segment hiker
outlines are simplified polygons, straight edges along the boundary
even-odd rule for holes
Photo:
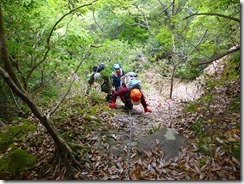
[[[119,64],[114,64],[113,66],[114,72],[113,72],[111,77],[112,83],[113,88],[114,86],[115,91],[118,91],[121,87],[121,80],[120,80],[123,75],[124,75],[124,71],[123,70],[120,66]]]
[[[104,63],[100,63],[100,64],[93,66],[92,71],[92,73],[87,76],[88,87],[86,91],[86,94],[89,94],[90,92],[91,86],[94,84],[95,80],[99,79],[101,75],[100,72],[105,69],[106,65]]]
[[[95,81],[99,81],[101,84],[101,91],[107,93],[106,100],[106,101],[110,103],[111,101],[112,91],[112,87],[111,83],[110,78],[101,74],[101,73],[106,67],[107,66],[103,63],[101,63],[93,67],[92,70],[93,70],[91,74],[88,75],[88,87],[86,91],[86,94],[89,94],[90,92],[91,87],[94,83]]]
[[[111,100],[112,101],[109,105],[110,108],[115,108],[116,106],[116,100],[119,95],[122,101],[125,105],[125,108],[131,110],[133,109],[133,105],[137,105],[142,104],[143,107],[145,112],[152,112],[151,110],[146,107],[148,106],[145,100],[145,98],[141,90],[141,81],[137,78],[137,74],[133,72],[130,72],[121,77],[122,87],[117,91],[113,93]]]

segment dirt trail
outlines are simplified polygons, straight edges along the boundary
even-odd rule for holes
[[[134,106],[133,110],[129,112],[123,109],[123,104],[118,98],[116,113],[112,121],[112,128],[109,133],[112,137],[107,142],[107,146],[106,151],[114,155],[121,156],[124,152],[126,148],[129,145],[130,125],[131,122],[131,144],[134,155],[138,156],[144,152],[148,150],[152,150],[158,147],[164,152],[164,159],[168,159],[178,155],[178,152],[181,146],[186,142],[185,138],[181,136],[178,132],[177,127],[174,127],[174,122],[180,114],[182,105],[186,100],[191,100],[197,97],[197,89],[194,83],[182,84],[184,83],[176,83],[172,99],[168,99],[164,97],[170,89],[166,86],[163,91],[160,93],[158,89],[150,90],[143,90],[145,97],[150,109],[152,110],[152,113],[145,113],[141,105]]]
[[[177,156],[181,146],[187,143],[187,139],[179,134],[181,127],[179,124],[179,118],[181,117],[183,104],[186,102],[195,100],[200,97],[201,93],[198,82],[203,82],[203,76],[194,81],[186,83],[178,79],[174,79],[174,83],[172,99],[169,99],[170,85],[170,78],[163,78],[156,72],[147,72],[144,73],[144,81],[142,86],[142,90],[145,96],[150,109],[152,110],[152,113],[144,113],[143,107],[140,105],[134,106],[133,110],[130,113],[123,109],[123,103],[119,100],[117,100],[118,107],[117,114],[113,117],[112,124],[113,129],[109,131],[112,136],[113,134],[113,142],[110,142],[108,152],[117,155],[123,154],[124,149],[129,144],[130,121],[132,125],[131,130],[131,144],[134,155],[138,156],[145,151],[160,148],[164,154],[164,159],[168,159]],[[222,71],[215,66],[209,65],[204,72],[211,74],[217,71]],[[143,89],[143,85],[148,87]]]

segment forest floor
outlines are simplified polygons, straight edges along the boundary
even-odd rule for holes
[[[210,154],[201,151],[197,142],[198,139],[195,132],[189,129],[190,125],[194,120],[196,115],[191,115],[187,116],[182,110],[187,103],[199,99],[201,91],[199,89],[196,81],[185,83],[177,79],[174,81],[173,98],[169,99],[170,79],[164,79],[163,86],[157,88],[158,83],[153,82],[158,80],[153,72],[146,74],[147,83],[152,87],[143,90],[147,102],[153,113],[145,113],[141,105],[134,106],[133,110],[130,111],[124,110],[122,102],[118,99],[116,109],[112,111],[113,115],[109,121],[110,127],[106,135],[106,139],[100,134],[96,134],[96,141],[93,145],[100,154],[97,158],[103,158],[108,159],[104,162],[101,160],[95,163],[96,169],[100,170],[97,177],[101,179],[115,179],[122,180],[128,177],[133,180],[143,179],[170,180],[209,180],[230,179],[232,180],[239,179],[239,161],[234,157],[223,156],[226,151],[220,146],[215,145]],[[98,116],[102,117],[112,113],[105,111]],[[225,142],[218,137],[215,137],[221,143]],[[203,144],[214,144],[214,140]],[[216,132],[213,125],[212,134]],[[226,132],[226,128],[223,128],[222,134]],[[219,103],[220,110],[222,105]],[[238,120],[238,116],[234,121]],[[212,126],[207,122],[208,126]],[[220,125],[219,128],[224,125]]]
[[[178,133],[177,127],[178,126],[174,127],[176,122],[177,117],[180,117],[183,106],[189,98],[186,96],[197,96],[197,88],[193,82],[185,84],[181,83],[177,84],[174,89],[174,98],[171,99],[163,97],[162,93],[168,94],[167,93],[166,89],[160,92],[158,89],[143,90],[148,106],[152,111],[152,113],[145,113],[141,105],[134,106],[133,110],[129,111],[123,109],[123,104],[118,97],[117,104],[117,112],[113,118],[112,123],[113,129],[109,131],[111,135],[116,135],[119,145],[113,143],[109,150],[114,154],[124,154],[123,148],[131,144],[134,151],[134,155],[141,154],[145,151],[150,151],[158,147],[163,151],[164,157],[163,155],[164,160],[178,156],[181,146],[187,143],[186,139]],[[191,93],[186,94],[187,91],[186,88],[190,89]],[[129,137],[131,132],[131,138]]]
[[[206,122],[199,123],[198,119],[206,115],[199,106],[199,113],[184,112],[185,105],[198,99],[201,92],[197,86],[196,81],[185,83],[177,79],[174,81],[173,98],[169,98],[169,91],[170,79],[166,78],[159,81],[160,76],[156,76],[153,72],[145,73],[146,82],[143,90],[148,106],[153,111],[150,113],[145,113],[141,105],[136,106],[130,111],[124,110],[122,102],[118,99],[116,109],[109,109],[107,102],[95,103],[91,102],[92,106],[88,109],[85,109],[86,103],[77,100],[75,96],[80,96],[76,89],[71,93],[69,98],[59,113],[67,118],[57,116],[53,118],[54,123],[63,138],[68,141],[70,146],[76,155],[77,160],[82,161],[84,167],[77,169],[73,179],[100,180],[123,180],[127,179],[136,180],[240,180],[240,158],[234,156],[227,151],[237,145],[240,140],[240,130],[234,127],[240,122],[240,113],[225,111],[227,100],[223,100],[221,93],[226,97],[226,90],[231,89],[235,94],[239,93],[239,81],[233,82],[218,95],[216,101],[212,101],[214,105],[218,102],[217,110],[215,110],[217,120],[213,124],[213,118],[206,117]],[[52,139],[45,133],[45,129],[37,122],[38,130],[33,133],[22,145],[29,152],[37,156],[38,160],[35,166],[29,171],[24,172],[21,179],[40,179],[57,180],[64,179],[67,168],[59,162],[55,164],[53,163],[54,148]],[[205,130],[209,130],[210,134],[204,134]],[[89,99],[89,95],[85,98]]]
[[[183,131],[182,125],[178,126],[179,122],[178,121],[182,114],[182,109],[187,102],[194,100],[200,97],[200,92],[198,89],[195,81],[187,83],[183,83],[176,79],[173,92],[173,98],[167,98],[169,94],[170,79],[168,79],[168,83],[164,81],[164,86],[147,89],[142,90],[145,96],[148,107],[153,111],[150,113],[145,113],[141,105],[134,106],[131,111],[125,110],[123,104],[119,98],[117,100],[117,104],[116,109],[110,123],[111,127],[108,133],[111,136],[105,142],[101,141],[101,138],[97,138],[97,142],[93,145],[105,154],[109,155],[113,158],[119,158],[118,161],[122,159],[126,160],[126,165],[124,161],[124,168],[119,168],[125,172],[128,168],[130,179],[152,179],[149,173],[155,169],[157,164],[161,165],[158,172],[167,172],[163,168],[172,161],[167,162],[167,160],[178,158],[180,151],[191,144],[191,140],[178,133]],[[144,160],[146,155],[151,163],[139,163],[147,167],[148,176],[137,169],[138,161]],[[145,78],[150,79],[152,81],[147,81],[149,86],[154,80],[154,72],[146,74]],[[109,177],[106,173],[102,179],[119,179],[122,177],[116,174]],[[161,176],[159,174],[157,179],[174,179],[169,176]],[[101,113],[100,117],[106,116],[109,113],[105,112]],[[117,169],[121,165],[117,164]]]

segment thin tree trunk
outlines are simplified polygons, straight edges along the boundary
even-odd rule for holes
[[[7,44],[5,40],[5,37],[3,25],[2,19],[3,21],[2,14],[1,3],[0,5],[0,45],[1,55],[1,59],[4,64],[5,69],[9,74],[12,79],[17,86],[22,90],[22,87],[15,72],[14,71],[13,67],[10,61],[8,52],[7,48]]]
[[[27,92],[23,89],[13,69],[11,62],[10,63],[4,32],[2,19],[2,15],[1,6],[0,9],[0,32],[1,54],[1,59],[3,62],[5,67],[5,71],[1,66],[0,69],[0,75],[16,95],[20,97],[29,107],[33,114],[39,119],[42,124],[47,130],[50,135],[54,141],[56,148],[57,154],[62,158],[60,159],[65,158],[64,162],[72,166],[73,164],[81,166],[80,165],[74,157],[70,148],[62,138],[58,135],[57,131],[48,118],[42,113],[38,107],[30,97]]]
[[[26,94],[19,89],[14,82],[10,77],[8,73],[4,71],[4,70],[1,66],[0,69],[0,74],[4,80],[9,86],[29,107],[34,115],[39,119],[42,124],[47,130],[50,135],[53,139],[56,147],[57,154],[62,158],[69,158],[69,159],[64,161],[66,162],[70,162],[70,158],[76,165],[80,165],[76,159],[74,157],[70,148],[66,143],[58,134],[56,129],[52,124],[50,120],[44,115],[43,114],[36,105],[27,94]]]

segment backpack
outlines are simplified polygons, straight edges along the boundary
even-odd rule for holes
[[[121,79],[122,83],[130,90],[133,88],[136,88],[141,89],[141,81],[137,78],[137,74],[134,72],[128,72],[128,73],[124,75]]]
[[[103,63],[101,63],[99,64],[95,66],[94,65],[92,69],[93,71],[93,72],[97,73],[95,72],[100,72],[106,68],[106,65]]]

